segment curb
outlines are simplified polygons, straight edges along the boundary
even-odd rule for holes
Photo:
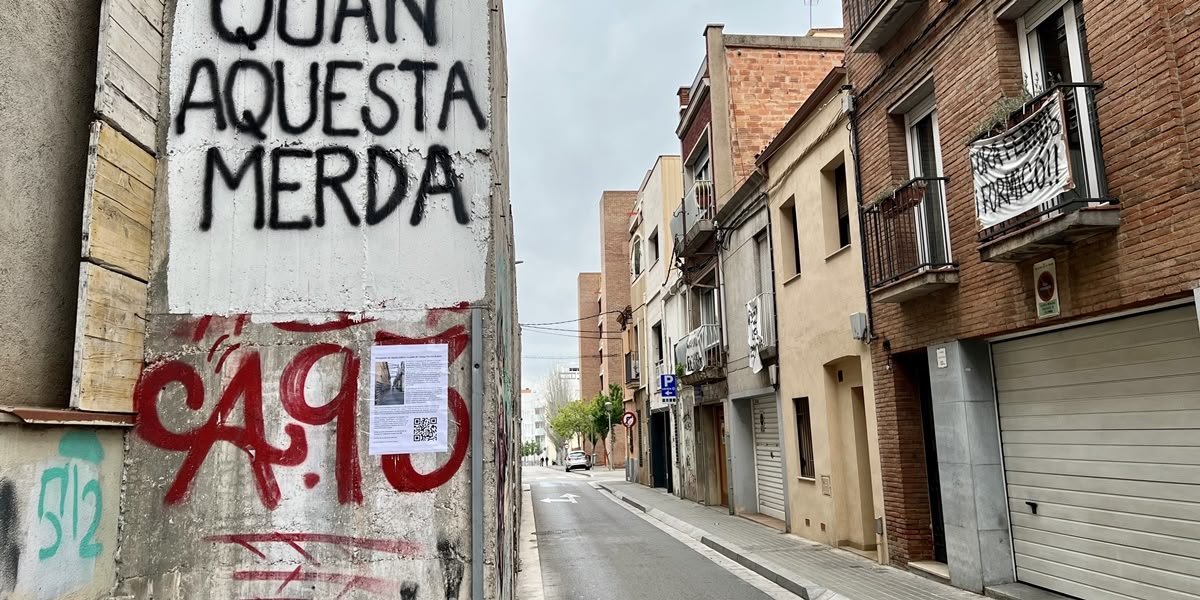
[[[662,511],[658,509],[646,507],[618,489],[611,487],[604,482],[598,482],[597,485],[618,499],[683,533],[699,541],[706,546],[805,600],[852,600],[845,596],[798,577],[793,573],[779,568],[728,542]]]

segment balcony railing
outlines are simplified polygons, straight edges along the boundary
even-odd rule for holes
[[[1099,83],[1063,83],[1053,86],[1010,115],[1006,132],[1018,135],[999,136],[978,142],[972,148],[972,161],[976,174],[976,205],[981,225],[979,240],[984,244],[1036,224],[1091,207],[1114,205],[1116,201],[1108,193],[1094,92],[1101,87]],[[1022,156],[1026,158],[1022,166],[999,170],[994,166],[1000,161],[1018,162]],[[1009,214],[1014,216],[992,225],[998,218]],[[1069,188],[1059,193],[1046,193],[1064,188]],[[1059,164],[1064,153],[1067,164]],[[1005,177],[995,177],[996,173],[1006,173]]]
[[[922,271],[954,266],[950,253],[945,212],[945,178],[915,178],[905,183],[890,195],[863,209],[865,234],[869,248],[868,271],[872,290],[892,284]]]
[[[682,204],[674,213],[671,222],[671,231],[676,244],[685,252],[692,242],[702,242],[700,234],[706,231],[711,231],[716,212],[715,189],[711,181],[697,181],[684,199]]]
[[[632,353],[625,353],[625,362],[626,384],[635,384],[640,382],[640,363],[636,354]]]
[[[710,368],[723,366],[720,330],[718,325],[712,324],[702,326],[694,330],[676,345],[676,356],[678,361],[684,365],[684,376],[690,375]]]
[[[924,0],[844,0],[844,19],[855,51],[874,52],[884,45],[920,7]]]
[[[774,294],[769,292],[760,295],[747,303],[747,322],[749,347],[752,353],[757,353],[761,361],[768,362],[776,356],[777,346],[775,316]]]
[[[661,393],[661,385],[662,375],[674,373],[673,365],[669,365],[666,361],[660,361],[655,364],[653,389],[656,394]]]

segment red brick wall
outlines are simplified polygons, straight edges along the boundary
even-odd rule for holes
[[[1192,169],[1193,139],[1200,113],[1200,62],[1191,58],[1200,48],[1200,12],[1187,0],[1149,0],[1145,2],[1083,0],[1093,78],[1105,85],[1096,95],[1110,194],[1121,202],[1120,229],[1055,253],[1064,321],[1165,301],[1187,295],[1200,278],[1200,187]],[[896,353],[954,339],[986,337],[1040,326],[1034,311],[1031,265],[988,264],[980,261],[972,183],[966,146],[975,125],[983,119],[1003,90],[1013,94],[1022,85],[1015,27],[993,17],[1004,0],[948,4],[931,0],[879,54],[848,54],[849,77],[860,97],[860,163],[864,193],[868,198],[891,181],[907,179],[902,129],[886,110],[930,71],[935,84],[944,172],[949,179],[947,201],[953,255],[960,267],[960,283],[954,288],[900,305],[875,305],[876,332]],[[912,443],[902,419],[911,404],[897,385],[885,351],[876,342],[874,363],[881,446],[886,435],[895,448],[881,447],[890,549],[893,563],[929,558],[928,544],[921,531],[929,519],[920,506],[925,472],[896,449]]]
[[[730,119],[732,152],[735,180],[731,189],[735,189],[755,168],[755,158],[784,126],[832,68],[842,64],[842,52],[805,49],[726,47],[726,53],[730,90]]]
[[[580,379],[581,398],[592,399],[600,390],[599,376],[601,365],[600,354],[598,350],[600,342],[596,315],[600,312],[597,300],[601,285],[601,273],[581,273],[578,278],[578,313],[580,320],[578,324],[579,333]]]
[[[637,191],[605,191],[600,202],[601,222],[602,273],[600,284],[603,291],[602,312],[611,313],[604,316],[605,352],[601,360],[604,384],[600,391],[606,393],[611,383],[624,387],[625,379],[624,349],[621,337],[622,330],[616,313],[630,306],[631,271],[629,226],[637,195]],[[616,427],[614,433],[613,464],[623,468],[627,451],[626,435],[623,427]],[[594,395],[584,398],[590,400]]]
[[[681,146],[683,160],[686,161],[691,157],[691,154],[700,141],[705,130],[711,123],[711,95],[706,94],[697,111],[692,122],[684,133]]]

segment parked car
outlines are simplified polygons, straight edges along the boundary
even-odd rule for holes
[[[591,469],[590,461],[587,455],[582,451],[573,451],[568,454],[565,464],[566,471],[569,472],[574,469],[581,468],[587,470]]]

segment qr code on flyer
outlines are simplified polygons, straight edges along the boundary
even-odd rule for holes
[[[437,441],[438,427],[437,417],[418,417],[413,419],[413,442],[433,442]]]

